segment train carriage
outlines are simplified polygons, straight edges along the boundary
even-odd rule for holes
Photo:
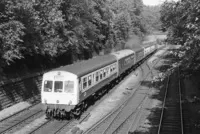
[[[154,41],[154,44],[152,43],[147,44],[143,45],[144,51],[144,56],[146,57],[147,56],[156,50],[156,45]]]
[[[41,94],[41,101],[47,109],[51,110],[54,109],[62,109],[66,111],[69,111],[82,102],[88,97],[95,93],[95,92],[108,83],[117,77],[118,70],[116,57],[112,55],[106,55],[104,56],[99,56],[95,58],[77,63],[71,65],[58,68],[44,74],[43,77],[42,87]]]
[[[156,50],[156,45],[152,45],[150,49],[151,49],[151,53],[152,52]]]
[[[143,59],[145,55],[144,54],[144,48],[140,47],[137,47],[133,48],[134,53],[135,51],[136,59],[136,63],[137,63]]]
[[[111,53],[112,56],[113,54],[116,58],[118,62],[117,61],[118,65],[118,76],[119,76],[134,65],[135,63],[135,52],[129,49],[124,49],[126,50],[122,50],[115,52]]]
[[[151,53],[151,45],[143,45],[144,51],[144,55],[147,56]]]

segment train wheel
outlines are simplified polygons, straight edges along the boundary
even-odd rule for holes
[[[73,110],[73,114],[75,118],[79,119],[82,112],[80,109],[81,108],[78,109],[74,111]]]
[[[62,121],[65,117],[65,110],[63,108],[60,112],[61,116]]]
[[[49,111],[49,117],[52,118],[53,116],[53,112],[51,111],[53,110]]]
[[[45,112],[47,120],[48,119],[50,118],[50,113],[48,107]]]
[[[85,111],[86,110],[88,106],[87,102],[84,102],[82,107],[82,111]]]
[[[56,118],[57,116],[57,109],[53,109],[53,117]]]
[[[46,119],[50,119],[50,117],[49,113],[46,113]]]
[[[73,114],[71,112],[65,111],[64,116],[65,119],[69,120],[74,117],[72,116]]]

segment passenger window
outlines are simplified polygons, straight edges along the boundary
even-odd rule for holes
[[[106,69],[104,69],[104,72],[103,77],[106,77]]]
[[[64,84],[64,92],[69,93],[73,93],[74,89],[74,82],[72,81],[65,81]]]
[[[107,66],[106,71],[106,75],[109,75],[109,68]]]
[[[99,78],[99,72],[96,72],[96,82],[98,82]]]
[[[88,78],[88,86],[91,86],[92,84],[91,74]]]
[[[54,91],[57,92],[62,92],[63,90],[63,82],[61,81],[55,81],[54,84]]]
[[[100,75],[100,79],[102,79],[103,75],[103,71],[101,69]]]
[[[52,92],[52,89],[53,81],[44,81],[44,92]]]
[[[86,76],[83,80],[83,88],[84,90],[87,86],[87,78]]]
[[[115,65],[113,65],[113,72],[115,69]]]

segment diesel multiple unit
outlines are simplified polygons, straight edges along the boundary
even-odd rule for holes
[[[125,49],[120,51],[114,52],[108,55],[100,56],[84,61],[54,69],[46,73],[44,73],[43,77],[41,93],[41,101],[43,105],[46,110],[46,114],[49,116],[68,116],[72,114],[75,115],[79,115],[82,111],[87,105],[88,98],[95,95],[100,89],[114,80],[118,79],[122,75],[128,70],[152,53],[157,49],[157,45],[155,44],[149,44],[142,47],[138,47],[133,50],[129,49]]]

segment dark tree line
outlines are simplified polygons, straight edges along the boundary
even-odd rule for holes
[[[164,30],[168,30],[168,42],[175,44],[182,45],[183,47],[183,51],[182,49],[184,56],[184,65],[185,69],[189,74],[197,72],[199,72],[200,66],[200,52],[199,54],[200,46],[199,48],[200,40],[200,1],[198,0],[182,0],[178,2],[166,2],[162,5],[161,12],[161,16],[162,26]]]
[[[58,61],[62,65],[72,63],[78,60],[87,59],[92,57],[94,53],[98,54],[103,51],[108,52],[115,48],[116,46],[120,46],[119,49],[123,49],[126,41],[132,33],[133,34],[142,37],[147,33],[147,28],[144,22],[144,16],[142,15],[143,9],[143,5],[142,0],[67,0],[0,0],[0,68],[21,67],[22,65],[30,67],[35,67],[39,65],[54,66]]]

